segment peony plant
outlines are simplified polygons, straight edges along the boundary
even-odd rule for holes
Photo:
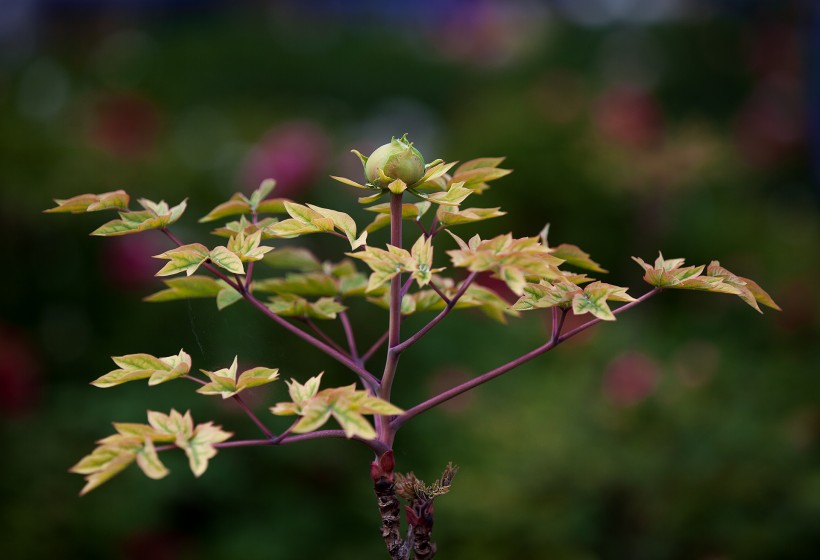
[[[378,147],[369,157],[353,150],[363,163],[365,183],[334,176],[340,183],[370,192],[358,200],[375,216],[363,230],[344,212],[271,196],[276,182],[267,180],[248,196],[237,193],[198,221],[219,224],[211,233],[227,241],[219,245],[183,242],[170,231],[186,210],[185,200],[175,206],[139,198],[138,209],[130,209],[130,196],[121,190],[57,200],[50,213],[81,213],[114,210],[119,215],[91,233],[105,237],[156,231],[166,236],[173,246],[155,257],[163,262],[155,275],[164,278],[165,288],[145,298],[149,302],[212,297],[220,310],[241,301],[255,308],[280,327],[325,354],[353,374],[352,384],[339,387],[323,386],[322,374],[286,381],[287,395],[267,409],[271,415],[295,417],[275,431],[244,399],[243,391],[280,380],[278,368],[256,367],[240,371],[238,357],[229,366],[195,371],[188,352],[160,358],[143,352],[113,357],[115,368],[91,382],[104,389],[140,379],[153,386],[179,379],[194,383],[201,394],[233,400],[261,432],[257,439],[234,439],[234,434],[211,422],[196,423],[190,413],[147,411],[147,423],[114,422],[114,433],[98,441],[97,447],[70,469],[86,478],[81,495],[93,490],[135,462],[149,478],[160,479],[169,474],[160,456],[176,448],[185,453],[194,476],[201,476],[219,450],[231,447],[289,445],[312,439],[345,438],[370,447],[375,458],[369,467],[381,520],[381,534],[391,559],[430,559],[437,553],[432,537],[434,500],[449,491],[458,467],[450,464],[432,484],[397,471],[392,449],[397,434],[408,421],[543,354],[598,323],[608,321],[666,289],[696,290],[736,295],[760,313],[760,305],[780,309],[756,282],[736,275],[714,261],[707,265],[685,266],[684,259],[659,256],[651,263],[635,257],[650,288],[637,298],[629,294],[627,288],[603,282],[589,275],[607,272],[576,244],[549,245],[546,228],[533,237],[515,238],[508,232],[485,240],[476,235],[466,240],[452,230],[506,214],[499,209],[465,205],[511,171],[500,167],[504,158],[481,158],[459,164],[438,159],[428,162],[405,136]],[[477,309],[501,324],[526,312],[547,313],[551,319],[551,335],[534,349],[423,401],[411,404],[392,392],[401,357],[455,310]],[[388,311],[385,334],[365,347],[348,315],[347,301],[360,297]],[[322,262],[304,248],[270,246],[269,240],[298,238],[312,233],[334,236],[350,247],[339,260]],[[402,333],[402,318],[416,313],[432,316],[416,333]],[[481,281],[489,276],[501,281],[518,298],[512,302]],[[409,249],[403,245],[403,224],[412,223],[419,233]],[[339,322],[345,340],[334,340],[320,323]],[[572,329],[564,329],[567,315],[589,315],[589,320]],[[368,236],[389,227],[389,242],[371,242]],[[405,504],[406,533],[401,527],[402,500]],[[450,244],[445,260],[436,246]],[[372,364],[382,348],[384,363]]]

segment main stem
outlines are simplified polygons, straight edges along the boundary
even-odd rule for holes
[[[391,279],[390,290],[388,340],[388,347],[384,370],[379,389],[379,396],[383,399],[390,401],[392,385],[399,359],[399,352],[395,349],[400,343],[400,336],[402,289],[401,274],[397,274]],[[402,194],[391,193],[390,205],[391,229],[390,245],[398,248],[402,248]],[[377,428],[379,440],[389,447],[392,446],[394,434],[387,417],[378,416],[379,422]]]

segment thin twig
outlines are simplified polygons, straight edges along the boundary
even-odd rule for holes
[[[240,395],[237,394],[232,396],[233,399],[243,410],[260,429],[266,437],[271,438],[275,437],[273,433],[265,426],[254,412],[250,408],[242,398]]]
[[[356,373],[365,386],[375,391],[379,387],[380,381],[363,367],[353,361],[347,356],[329,345],[297,327],[274,313],[243,286],[234,282],[208,263],[203,263],[205,267],[215,275],[224,281],[242,295],[248,302],[285,329],[334,359]],[[164,228],[160,230],[179,246],[184,245],[171,232]]]
[[[472,283],[478,272],[471,272],[462,284],[452,299],[448,300],[445,308],[425,326],[416,333],[401,343],[394,347],[395,351],[400,353],[417,342],[435,326],[447,316],[467,290]]]
[[[366,363],[378,349],[380,347],[387,341],[389,332],[385,331],[374,343],[361,357],[361,363]]]
[[[450,305],[450,300],[438,287],[435,283],[431,281],[429,284],[434,291],[440,296],[445,303],[445,304]]]
[[[310,318],[306,317],[301,320],[321,338],[328,344],[342,354],[349,358],[350,357],[345,350],[326,333],[314,322]]]
[[[331,357],[358,375],[365,386],[372,389],[377,389],[380,384],[379,380],[374,375],[342,353],[331,346],[307,333],[273,312],[260,301],[251,294],[245,293],[244,296],[247,301],[275,322],[293,334]]]
[[[387,451],[387,447],[377,440],[369,440],[357,437],[348,438],[343,430],[322,430],[303,434],[289,435],[281,439],[277,438],[265,439],[237,440],[212,444],[214,448],[222,449],[222,448],[287,445],[315,439],[342,438],[353,440],[363,444],[379,455],[383,454]],[[155,451],[160,452],[177,448],[177,445],[169,444],[170,445],[157,446]]]
[[[344,310],[338,313],[346,337],[350,355],[354,362],[360,363],[361,362],[359,358],[353,329],[346,311]]]
[[[238,394],[232,397],[235,401],[249,417],[261,430],[268,438],[272,438],[276,436],[266,427],[250,408]],[[201,385],[207,385],[207,382],[187,374],[181,377],[190,380]]]

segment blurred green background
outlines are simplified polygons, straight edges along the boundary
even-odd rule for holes
[[[342,384],[350,375],[241,304],[218,313],[211,300],[146,305],[139,300],[161,287],[152,256],[170,247],[159,233],[100,240],[86,236],[109,215],[47,216],[40,213],[55,198],[122,188],[136,196],[175,203],[190,196],[188,212],[173,230],[186,241],[207,239],[196,219],[237,190],[248,193],[265,176],[280,181],[276,194],[347,211],[362,225],[371,218],[354,201],[358,194],[328,179],[329,173],[357,178],[361,168],[350,147],[366,152],[405,131],[429,159],[457,160],[504,155],[515,173],[499,181],[475,205],[500,206],[510,214],[475,228],[487,234],[533,235],[549,221],[552,241],[577,243],[612,272],[606,279],[642,294],[641,271],[628,257],[686,257],[691,264],[717,259],[732,271],[758,280],[784,309],[760,316],[733,297],[669,292],[510,374],[410,423],[396,439],[397,468],[432,481],[450,459],[462,466],[451,494],[437,502],[435,534],[442,558],[659,559],[815,559],[820,549],[820,328],[818,200],[820,17],[814,2],[640,0],[299,2],[6,0],[0,10],[0,250],[4,257],[0,311],[0,557],[7,559],[348,559],[385,557],[369,475],[369,450],[346,441],[319,441],[283,448],[252,448],[221,451],[204,477],[194,480],[180,454],[168,454],[169,478],[150,482],[134,467],[80,500],[81,478],[66,471],[119,421],[144,421],[144,410],[191,409],[196,421],[215,419],[240,437],[256,437],[255,428],[239,411],[178,382],[151,389],[138,382],[104,392],[87,383],[112,368],[108,356],[139,352],[168,356],[183,347],[206,370],[226,366],[235,354],[303,380],[321,370]],[[529,314],[505,327],[467,312],[454,315],[402,359],[394,401],[405,407],[540,344],[546,335],[546,316]],[[364,303],[351,308],[361,339],[370,342],[383,332],[387,314]],[[251,402],[276,430],[288,419],[267,418],[266,407],[285,396],[283,383],[254,391]],[[326,258],[343,247],[332,240],[304,240]],[[424,323],[422,316],[406,322],[405,332]]]

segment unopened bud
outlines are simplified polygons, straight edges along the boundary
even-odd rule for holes
[[[420,152],[404,139],[393,139],[390,143],[380,146],[367,159],[365,166],[365,174],[369,183],[380,187],[387,187],[394,179],[401,179],[406,185],[412,185],[421,179],[425,172],[425,162]],[[382,174],[378,173],[381,168]]]

